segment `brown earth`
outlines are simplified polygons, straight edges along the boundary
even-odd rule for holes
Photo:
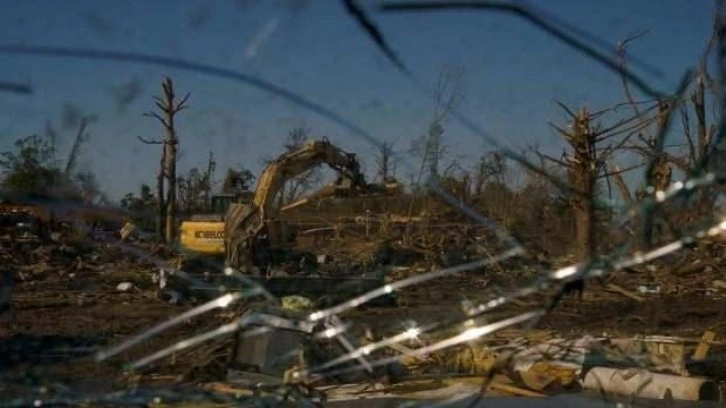
[[[189,308],[166,303],[156,297],[150,278],[151,267],[145,266],[138,269],[103,273],[85,273],[75,277],[55,277],[19,283],[13,294],[15,320],[8,312],[0,317],[0,344],[3,348],[1,365],[6,376],[0,386],[0,395],[13,392],[20,382],[49,386],[57,382],[96,392],[126,386],[133,377],[123,373],[123,364],[156,351],[172,343],[229,321],[229,316],[211,313],[195,319],[139,345],[108,361],[94,362],[89,351],[117,344]],[[571,337],[586,333],[618,335],[656,334],[697,339],[705,329],[715,330],[719,339],[726,335],[726,298],[708,290],[711,281],[700,273],[698,281],[690,277],[679,277],[683,289],[672,293],[649,295],[638,294],[640,301],[606,289],[596,283],[589,285],[582,299],[568,298],[541,321],[539,327],[559,332],[562,336]],[[400,308],[368,308],[347,313],[346,317],[354,322],[367,325],[380,334],[400,333],[406,321],[414,321],[419,325],[461,317],[461,299],[479,302],[492,298],[491,280],[480,274],[476,277],[463,275],[442,279],[405,290],[399,296]],[[180,374],[188,374],[194,363],[206,362],[206,357],[193,358],[193,353],[181,352],[173,358],[164,358],[144,371],[146,382],[154,378],[175,382]],[[489,319],[510,316],[542,306],[548,297],[535,295],[498,309]],[[633,294],[635,290],[632,278],[611,281]],[[126,281],[135,282],[137,289],[120,293],[115,285]]]

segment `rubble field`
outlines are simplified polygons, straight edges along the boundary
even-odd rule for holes
[[[17,270],[10,308],[0,315],[0,365],[3,375],[0,394],[16,395],[28,386],[53,388],[59,384],[79,391],[123,389],[129,386],[177,383],[200,385],[224,382],[225,351],[230,339],[220,339],[164,358],[135,373],[124,370],[124,365],[180,340],[224,324],[243,310],[245,306],[204,314],[137,345],[107,361],[94,362],[94,352],[119,343],[192,307],[190,303],[174,304],[159,296],[158,287],[152,278],[159,268],[159,262],[172,262],[167,258],[155,258],[144,254],[164,255],[155,247],[137,248],[138,253],[117,245],[63,242],[23,248],[2,248],[3,271]],[[478,342],[406,363],[419,378],[443,373],[480,376],[498,365],[504,350],[520,354],[537,343],[557,340],[600,339],[641,339],[657,336],[680,346],[683,362],[672,362],[666,374],[687,376],[697,372],[721,385],[726,375],[720,364],[702,365],[694,370],[691,355],[705,343],[708,357],[718,359],[726,337],[726,282],[720,269],[726,265],[719,256],[720,247],[702,246],[654,265],[629,272],[617,272],[605,281],[589,281],[581,298],[569,296],[543,318],[532,332],[516,325],[484,337]],[[344,314],[357,328],[368,327],[378,336],[393,335],[409,320],[423,326],[462,315],[462,304],[486,302],[498,293],[523,285],[532,272],[520,272],[525,266],[512,263],[485,270],[451,276],[402,290],[397,296],[397,307],[364,307]],[[513,374],[511,363],[490,391],[499,395],[540,396],[582,389],[572,381],[558,381],[558,388]],[[541,307],[553,294],[543,292],[511,301],[486,316],[488,323]],[[418,273],[411,269],[399,268],[390,274],[392,279]],[[429,344],[446,332],[420,336]]]

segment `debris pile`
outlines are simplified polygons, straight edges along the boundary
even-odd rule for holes
[[[556,337],[554,332],[533,331],[519,337],[500,338],[498,342],[485,345],[471,344],[426,357],[427,362],[437,362],[444,372],[465,375],[471,380],[478,379],[481,386],[490,375],[490,389],[526,396],[545,396],[574,391],[591,391],[607,395],[639,398],[702,401],[721,401],[720,387],[726,382],[726,373],[721,364],[710,364],[707,355],[712,345],[717,344],[714,332],[706,331],[700,339],[695,341],[687,339],[661,336],[644,336],[632,338],[615,338],[586,336],[569,340]],[[407,366],[419,370],[422,366],[419,362],[409,361]]]
[[[527,332],[505,331],[486,338],[486,342],[471,343],[422,356],[404,357],[402,370],[377,378],[373,387],[369,383],[354,390],[355,395],[385,394],[394,395],[438,395],[465,390],[477,391],[485,379],[491,376],[488,391],[497,395],[539,397],[568,392],[590,391],[664,399],[701,400],[720,399],[719,386],[726,378],[726,373],[718,359],[706,358],[710,348],[719,348],[714,329],[695,341],[672,337],[602,335],[573,321],[586,318],[590,306],[599,314],[612,313],[620,318],[640,319],[639,313],[651,313],[656,324],[648,326],[659,331],[672,316],[657,319],[658,299],[666,303],[675,296],[692,296],[717,301],[726,293],[726,279],[722,275],[725,260],[720,247],[700,247],[667,259],[610,275],[603,286],[591,285],[583,302],[555,310],[547,318],[559,320],[556,330]],[[229,277],[218,281],[206,264],[199,274],[190,274],[199,279],[200,287],[176,288],[173,276],[165,273],[176,269],[179,264],[169,248],[134,239],[124,247],[89,240],[81,241],[59,236],[41,242],[0,246],[0,258],[22,288],[20,302],[50,311],[49,305],[99,306],[82,318],[90,320],[102,315],[102,308],[115,309],[126,304],[130,318],[140,321],[120,337],[135,334],[219,293],[206,291],[223,285],[226,292],[250,287]],[[282,296],[282,308],[308,311],[321,305],[317,296],[307,295],[336,291],[346,299],[351,297],[340,282],[298,278],[314,278],[326,273],[362,277],[374,266],[386,271],[390,281],[473,259],[485,259],[490,255],[476,234],[461,234],[458,244],[447,247],[447,240],[436,241],[421,234],[415,240],[363,239],[328,247],[316,261],[323,267],[313,276],[300,273],[261,282],[271,291],[293,295]],[[427,295],[422,304],[453,305],[453,290],[472,289],[465,296],[478,302],[486,298],[481,289],[497,289],[506,282],[519,283],[522,278],[574,263],[567,257],[548,263],[545,255],[530,260],[515,259],[414,287],[406,292],[407,309],[416,309],[415,296]],[[229,334],[187,349],[175,351],[153,366],[145,376],[129,378],[134,383],[165,377],[170,381],[224,381],[231,352],[236,343]],[[244,302],[237,311],[228,309],[188,321],[172,334],[154,337],[154,347],[148,346],[122,358],[129,361],[239,320],[250,304]],[[421,338],[421,344],[391,344],[381,352],[381,356],[408,355],[412,348],[427,345]],[[503,309],[532,306],[547,296],[542,292],[514,300]],[[42,303],[36,292],[52,287],[68,291],[55,294],[61,301]],[[606,310],[601,301],[626,303],[624,312]],[[78,286],[92,287],[87,293],[69,295]],[[325,391],[330,395],[345,393],[346,385]],[[368,337],[358,342],[363,345],[382,340]],[[104,335],[117,334],[111,329],[102,329]],[[379,280],[364,289],[379,288]],[[569,308],[578,307],[576,317]],[[152,255],[163,262],[151,262]]]

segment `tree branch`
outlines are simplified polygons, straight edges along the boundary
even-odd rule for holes
[[[555,103],[559,106],[570,116],[571,120],[573,120],[577,118],[577,115],[573,112],[563,103],[559,101],[555,101]]]
[[[662,159],[673,164],[683,171],[689,171],[690,167],[688,161],[681,157],[678,157],[663,151],[658,151],[654,149],[641,146],[624,146],[623,148],[627,150],[631,150],[644,156],[648,157],[652,159]]]
[[[646,30],[626,38],[618,43],[617,49],[618,61],[618,68],[621,80],[626,98],[628,102],[633,109],[636,115],[640,115],[639,109],[632,96],[626,76],[627,71],[625,55],[625,51],[628,44],[629,43],[643,37],[648,31]]]
[[[183,109],[187,108],[186,103],[187,101],[190,96],[190,92],[189,94],[188,92],[176,106],[173,110],[173,113],[177,113]]]
[[[569,139],[570,139],[574,136],[572,134],[554,124],[555,123],[549,122],[547,123],[563,136]]]
[[[624,169],[620,169],[616,168],[615,170],[609,170],[597,178],[605,177],[609,177],[612,176],[621,175],[624,173],[641,168],[645,165],[643,164],[638,164]]]
[[[609,162],[607,162],[606,165],[608,170],[607,171],[614,179],[616,186],[620,192],[621,195],[628,205],[631,205],[633,202],[632,196],[628,187],[621,175],[622,171],[616,166]]]
[[[164,141],[153,140],[145,139],[140,136],[137,136],[137,139],[141,141],[142,143],[152,145],[159,145],[164,144]]]
[[[571,164],[562,159],[558,159],[545,154],[540,152],[534,147],[529,147],[529,150],[539,157],[541,161],[549,161],[563,167],[569,167],[572,165]],[[563,152],[563,157],[565,157],[565,155]]]
[[[161,122],[164,126],[168,128],[168,125],[165,119],[157,113],[155,112],[147,112],[143,114],[143,116],[155,118]]]

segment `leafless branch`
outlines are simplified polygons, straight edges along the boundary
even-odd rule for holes
[[[453,110],[455,110],[465,98],[464,81],[464,72],[462,68],[457,69],[450,67],[446,67],[439,72],[436,84],[434,90],[434,101],[435,105],[434,120],[441,120]]]
[[[553,123],[552,122],[548,122],[549,125],[554,128],[557,132],[561,134],[568,139],[573,137],[573,135],[567,131],[559,127]]]
[[[662,159],[673,164],[683,171],[688,171],[690,167],[688,161],[684,158],[675,156],[667,152],[661,151],[657,151],[651,148],[643,146],[638,146],[632,145],[630,146],[624,146],[623,149],[633,151],[638,153],[646,157],[653,159]]]
[[[614,181],[623,199],[629,205],[633,203],[633,199],[629,189],[627,185],[622,177],[622,172],[619,168],[608,161],[606,164],[608,173],[614,178]]]
[[[615,130],[633,122],[638,122],[633,127],[622,129],[615,134],[621,134],[637,128],[644,125],[645,120],[649,126],[654,121],[659,118],[659,115],[655,115],[644,119],[646,114],[648,114],[657,109],[657,105],[654,104],[644,111],[637,113],[625,119],[623,119],[608,127],[600,130],[594,134],[597,137],[601,135],[611,135]]]
[[[631,42],[643,37],[647,34],[648,30],[644,30],[639,33],[630,36],[619,42],[617,46],[617,52],[619,64],[618,65],[621,80],[628,103],[631,105],[637,114],[638,112],[637,104],[634,103],[634,99],[630,90],[627,79],[625,75],[627,71],[625,55],[627,45]]]
[[[159,145],[164,143],[164,141],[155,140],[145,139],[140,136],[137,136],[137,139],[141,141],[142,143],[152,145]]]
[[[644,164],[637,164],[639,165],[634,165],[624,169],[610,170],[604,173],[600,176],[598,177],[608,177],[617,175],[621,175],[630,171],[638,169],[644,167]]]
[[[567,167],[571,164],[562,159],[558,159],[545,154],[540,152],[537,150],[533,148],[531,148],[533,153],[535,153],[541,160],[545,160],[551,162],[560,166]]]
[[[145,112],[143,115],[143,116],[155,118],[161,122],[165,127],[168,127],[168,125],[165,119],[157,113],[155,112]],[[162,111],[164,110],[162,107]]]
[[[175,108],[174,109],[174,113],[177,113],[183,109],[184,109],[187,107],[186,103],[189,97],[190,97],[190,93],[187,93],[182,99],[179,103],[177,103]]]
[[[569,115],[571,120],[573,120],[578,116],[573,112],[563,103],[559,101],[555,101],[556,104],[561,108]]]

